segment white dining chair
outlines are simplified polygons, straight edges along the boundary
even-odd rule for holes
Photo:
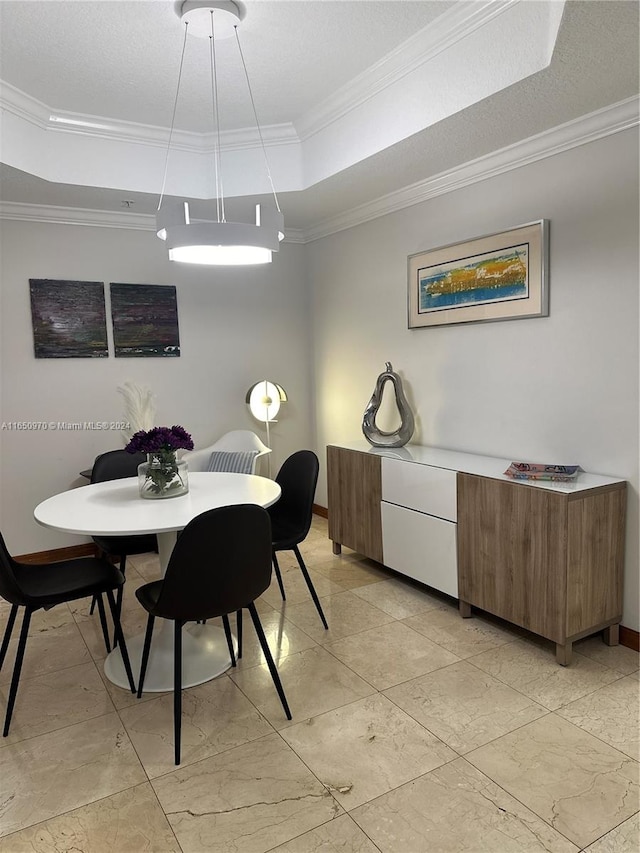
[[[233,430],[225,434],[210,446],[204,448],[186,452],[182,457],[187,463],[189,470],[194,472],[219,471],[224,470],[255,474],[258,469],[259,459],[271,453],[271,449],[265,445],[257,435],[249,430]]]

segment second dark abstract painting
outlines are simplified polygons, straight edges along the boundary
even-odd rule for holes
[[[115,357],[180,357],[180,347],[176,292],[175,286],[111,283],[110,288]]]

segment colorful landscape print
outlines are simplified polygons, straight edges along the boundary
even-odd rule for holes
[[[457,260],[418,270],[418,281],[419,295],[418,314],[447,309],[528,298],[528,243]]]
[[[103,358],[108,356],[104,287],[104,282],[97,282],[39,279],[29,279],[35,358]]]
[[[180,350],[176,290],[174,286],[111,283],[110,287],[115,357],[180,357]]]

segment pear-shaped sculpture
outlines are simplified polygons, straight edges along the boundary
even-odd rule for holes
[[[378,376],[373,394],[364,412],[362,427],[363,433],[366,438],[373,446],[390,448],[404,446],[411,438],[414,431],[414,418],[403,391],[401,378],[393,369],[391,363],[387,362],[385,366],[385,371]],[[386,381],[391,381],[394,387],[396,404],[398,409],[401,421],[400,427],[396,431],[390,432],[384,432],[376,427],[376,417],[382,401],[383,388]]]

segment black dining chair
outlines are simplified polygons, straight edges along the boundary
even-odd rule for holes
[[[282,465],[275,479],[282,489],[280,499],[267,510],[271,519],[272,529],[272,556],[275,573],[283,600],[287,600],[282,577],[277,558],[277,552],[288,550],[293,551],[325,630],[329,628],[314,586],[298,546],[306,539],[311,526],[313,511],[313,504],[319,469],[319,462],[316,454],[308,450],[301,450],[288,457]]]
[[[121,589],[125,579],[118,568],[103,558],[84,557],[42,564],[24,564],[13,559],[7,549],[3,538],[0,533],[0,596],[12,605],[0,650],[0,670],[4,662],[19,608],[24,606],[24,615],[17,648],[4,725],[3,736],[8,735],[19,683],[32,614],[39,609],[48,609],[58,604],[93,596],[97,599],[106,645],[109,652],[107,628],[102,595],[106,592],[125,670],[132,694],[136,690],[113,591]]]
[[[138,688],[138,699],[142,696],[155,618],[159,617],[174,621],[174,720],[175,764],[180,764],[181,736],[182,650],[182,627],[187,622],[222,617],[232,665],[236,665],[227,614],[248,609],[287,719],[291,720],[291,712],[254,603],[271,583],[271,527],[268,512],[255,504],[242,504],[209,510],[194,518],[185,528],[175,544],[164,578],[144,585],[136,590],[137,599],[149,614],[143,650]]]
[[[305,540],[311,526],[313,511],[313,503],[319,470],[319,462],[316,454],[308,450],[300,450],[288,457],[282,465],[275,479],[281,488],[281,495],[278,501],[267,510],[271,520],[272,530],[272,557],[273,565],[283,601],[286,601],[286,594],[277,556],[278,551],[289,550],[293,551],[323,625],[328,630],[328,625],[316,591],[298,546]],[[238,659],[242,657],[242,613],[238,612],[237,617]]]
[[[138,465],[146,460],[146,455],[142,453],[131,454],[123,449],[106,452],[96,457],[91,473],[90,480],[92,484],[124,478],[137,476]],[[124,577],[126,569],[126,556],[157,551],[157,539],[154,533],[144,535],[114,536],[96,536],[92,537],[103,555],[119,558],[120,570]],[[117,608],[120,615],[122,607],[123,586],[119,588],[117,596]],[[91,606],[90,615],[94,610],[96,600],[94,599]],[[114,636],[114,646],[118,641]]]

